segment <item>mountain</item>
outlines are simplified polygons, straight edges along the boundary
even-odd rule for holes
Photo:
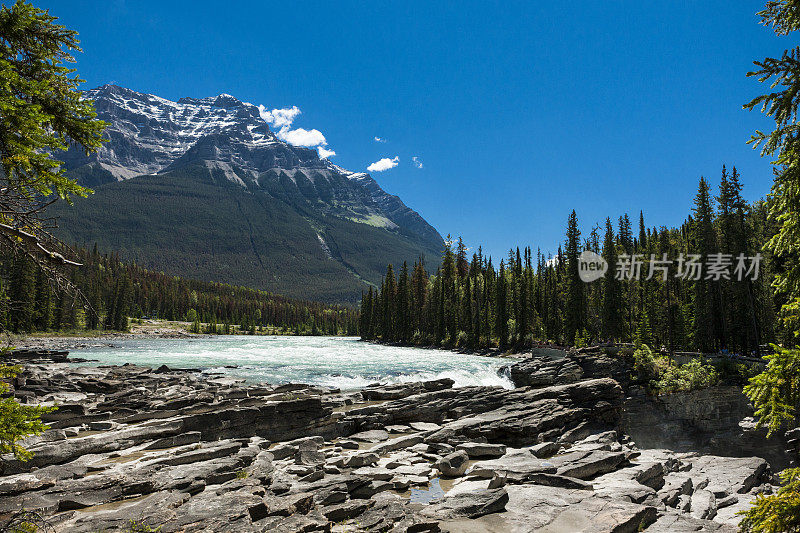
[[[123,259],[172,274],[254,287],[293,297],[353,303],[370,284],[378,284],[388,262],[398,265],[424,256],[429,267],[436,267],[444,242],[437,231],[398,197],[385,192],[369,174],[347,171],[322,158],[313,149],[294,146],[280,139],[265,120],[264,109],[225,94],[204,99],[182,98],[176,102],[111,84],[86,92],[95,103],[98,117],[110,124],[104,133],[109,140],[97,153],[88,156],[75,147],[60,155],[68,174],[96,191],[86,199],[76,199],[73,206],[55,204],[48,214],[59,217],[58,235],[68,242],[119,251]]]

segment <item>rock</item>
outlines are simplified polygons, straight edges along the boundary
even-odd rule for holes
[[[506,446],[501,444],[471,443],[461,443],[455,449],[465,451],[470,458],[495,458],[500,457],[506,453]]]
[[[286,532],[328,530],[334,521],[362,531],[602,531],[636,531],[640,526],[655,531],[729,531],[758,492],[774,492],[771,471],[764,460],[641,449],[625,434],[618,434],[623,395],[620,385],[605,375],[627,380],[614,358],[569,352],[561,363],[528,362],[528,379],[539,384],[507,390],[496,387],[453,388],[445,382],[368,388],[366,396],[384,397],[381,404],[351,405],[362,393],[330,391],[305,385],[259,386],[173,369],[159,373],[144,367],[26,366],[18,384],[35,394],[35,401],[58,402],[63,408],[50,414],[52,429],[23,443],[36,454],[29,464],[10,461],[0,481],[0,513],[28,507],[54,523],[56,531],[75,533],[126,529],[130,520],[146,516],[148,525],[166,532],[251,531]],[[430,477],[439,475],[451,477],[446,483]]]
[[[285,443],[275,445],[269,450],[275,460],[279,460],[294,456],[299,452],[299,447]]]
[[[369,499],[377,493],[393,489],[393,483],[386,481],[380,481],[376,480],[359,486],[350,492],[350,497],[353,499]]]
[[[506,485],[506,473],[496,473],[491,479],[487,488],[491,490],[492,489],[500,488]]]
[[[509,499],[506,489],[501,488],[476,492],[466,492],[457,494],[453,496],[446,496],[439,502],[424,510],[422,514],[439,519],[464,517],[474,519],[486,515],[503,511]]]
[[[557,468],[555,464],[536,458],[525,449],[509,449],[503,457],[497,459],[479,462],[466,472],[469,475],[489,479],[493,478],[497,473],[505,473],[509,482],[522,483],[532,475],[541,473],[556,474]]]
[[[443,475],[451,477],[457,477],[463,475],[467,470],[469,463],[469,456],[465,451],[460,450],[446,456],[436,463],[435,466]]]
[[[368,467],[364,467],[355,470],[351,473],[354,475],[368,478],[372,480],[388,481],[393,478],[395,474],[390,470],[384,468]]]
[[[322,510],[323,515],[330,521],[336,523],[355,518],[362,514],[376,503],[371,500],[354,500],[327,507]]]
[[[312,450],[299,450],[295,455],[295,463],[301,465],[320,465],[325,463],[326,458],[324,453],[318,451]]]
[[[658,517],[656,507],[635,504],[630,502],[597,497],[592,491],[567,489],[525,484],[527,485],[510,485],[506,487],[510,497],[503,516],[505,531],[583,531],[597,533],[633,533],[644,529]]]
[[[697,519],[687,515],[672,512],[665,514],[654,523],[647,528],[647,533],[692,533],[700,531],[704,532],[737,533],[738,528],[725,525],[714,521]]]
[[[730,495],[716,501],[717,506],[717,510],[739,503],[739,497],[736,495]]]
[[[266,509],[266,516],[289,516],[296,513],[305,514],[309,512],[314,505],[313,494],[309,493],[301,493],[279,497],[265,497],[261,503]],[[253,515],[252,506],[250,512],[251,518]]]
[[[442,427],[438,424],[425,422],[412,422],[408,424],[413,430],[418,431],[437,431]]]
[[[713,519],[717,511],[716,499],[713,493],[704,489],[699,489],[694,492],[691,497],[691,515],[693,518],[704,519]]]
[[[587,490],[594,490],[594,485],[580,479],[556,474],[544,473],[532,473],[524,477],[524,482],[533,484],[557,487],[568,489]]]
[[[364,400],[371,401],[391,400],[404,398],[421,393],[449,389],[453,386],[454,382],[451,378],[442,379],[423,382],[373,387],[367,388],[360,392]]]
[[[378,462],[379,456],[377,453],[367,452],[365,453],[358,453],[352,454],[344,458],[342,466],[346,468],[358,468],[372,465]]]
[[[371,448],[370,451],[381,455],[389,454],[388,453],[413,446],[423,442],[422,436],[414,434],[416,435],[409,435],[397,437],[376,445]]]
[[[530,447],[530,451],[535,457],[540,458],[546,458],[552,456],[558,452],[560,447],[557,443],[553,442],[544,442]]]
[[[349,436],[349,440],[368,442],[378,442],[387,440],[389,437],[389,433],[385,430],[369,430],[358,433]]]
[[[566,384],[578,381],[583,375],[583,369],[570,358],[563,358],[554,360],[547,357],[533,356],[515,363],[508,368],[511,379],[517,387],[531,386],[538,387]]]
[[[558,474],[565,476],[587,480],[597,475],[613,471],[627,458],[625,452],[609,452],[598,450],[589,453],[579,452],[568,453],[557,457],[551,458],[551,462],[556,465]]]
[[[670,474],[665,479],[664,486],[659,490],[658,495],[659,499],[666,505],[671,507],[675,507],[679,500],[680,496],[686,495],[690,495],[693,489],[693,483],[690,476],[683,474]]]

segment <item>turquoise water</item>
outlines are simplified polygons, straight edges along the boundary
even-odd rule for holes
[[[459,354],[445,351],[369,344],[354,338],[329,337],[257,336],[215,336],[206,338],[170,339],[126,339],[113,341],[114,347],[89,348],[70,350],[71,356],[98,360],[102,364],[121,364],[128,363],[157,367],[164,364],[180,368],[199,368],[205,371],[243,378],[254,383],[302,383],[348,390],[361,388],[374,383],[391,384],[443,378],[453,378],[456,387],[478,385],[514,388],[502,368],[509,364],[509,360]]]

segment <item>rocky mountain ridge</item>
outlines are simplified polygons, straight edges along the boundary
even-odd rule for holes
[[[369,174],[348,171],[321,157],[316,149],[289,144],[285,128],[270,130],[270,111],[225,94],[207,98],[182,98],[176,102],[113,85],[104,85],[85,94],[94,101],[99,118],[109,123],[105,134],[109,140],[96,154],[87,155],[74,147],[61,156],[69,175],[96,191],[88,200],[77,200],[75,209],[62,205],[52,212],[61,218],[61,236],[76,244],[100,243],[105,250],[118,250],[126,258],[157,269],[210,281],[227,281],[293,296],[333,301],[355,301],[370,284],[378,284],[388,262],[397,264],[424,256],[430,265],[436,265],[444,242],[437,231],[397,196],[386,193]],[[159,233],[184,235],[183,241],[174,243]],[[218,227],[213,231],[198,228],[199,223]],[[235,242],[237,235],[244,231],[248,238]],[[291,269],[291,282],[280,270]],[[198,210],[208,216],[193,217]]]

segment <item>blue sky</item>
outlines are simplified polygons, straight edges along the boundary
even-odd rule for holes
[[[381,185],[418,211],[443,234],[462,235],[471,248],[480,244],[496,257],[512,246],[527,245],[553,251],[563,239],[568,212],[575,208],[585,234],[593,224],[628,211],[635,220],[642,208],[649,226],[678,224],[685,218],[701,174],[718,183],[722,163],[739,167],[748,200],[765,196],[771,183],[771,167],[744,143],[754,129],[771,126],[760,114],[744,112],[740,106],[765,88],[745,76],[753,60],[776,54],[793,44],[759,25],[755,14],[764,3],[747,1],[661,2],[619,1],[539,2],[260,2],[34,1],[80,33],[84,50],[76,65],[88,88],[111,82],[171,99],[227,94],[270,108],[298,107],[302,111],[292,127],[320,130],[336,155],[331,161],[355,171],[387,157],[398,165],[373,175]]]

